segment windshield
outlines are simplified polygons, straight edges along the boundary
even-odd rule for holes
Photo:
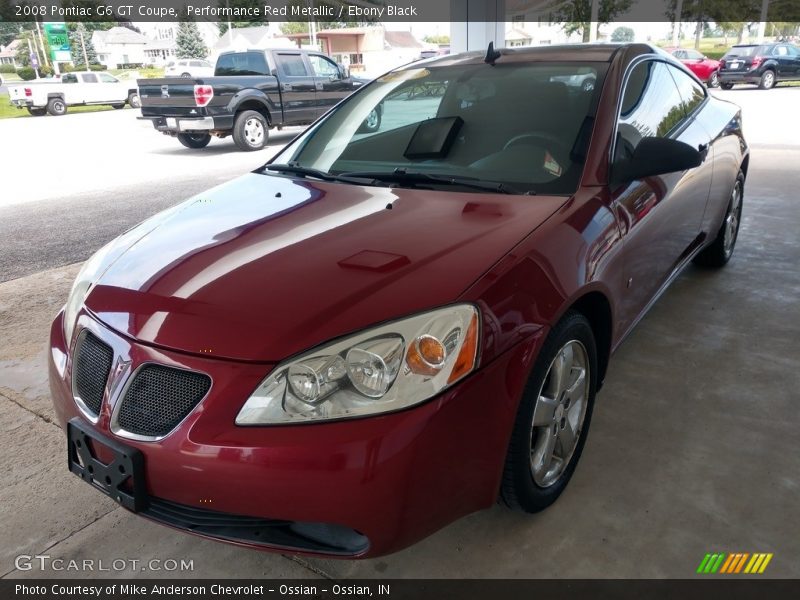
[[[606,66],[602,63],[502,63],[495,65],[420,66],[391,72],[361,89],[279,154],[273,161],[328,173],[364,176],[371,174],[423,174],[497,182],[524,193],[572,194],[577,188],[593,123],[594,109]],[[394,176],[393,185],[420,185],[421,180]],[[423,182],[426,186],[437,187],[429,178]]]

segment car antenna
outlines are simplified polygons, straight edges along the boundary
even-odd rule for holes
[[[494,67],[496,60],[502,56],[501,52],[495,50],[493,42],[489,42],[486,54],[484,58],[484,62]]]

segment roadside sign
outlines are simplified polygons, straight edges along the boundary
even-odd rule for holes
[[[31,52],[29,56],[30,60],[31,67],[35,69],[39,69],[39,63],[37,54],[35,52]]]
[[[70,46],[68,32],[66,24],[62,22],[48,22],[44,24],[44,30],[51,52],[51,57],[54,62],[67,62],[71,61]]]

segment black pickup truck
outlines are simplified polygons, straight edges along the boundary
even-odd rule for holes
[[[143,120],[150,120],[158,131],[176,137],[187,148],[204,148],[213,136],[224,137],[231,135],[239,148],[246,151],[259,150],[266,145],[270,129],[309,124],[367,81],[350,77],[346,69],[321,53],[301,50],[276,50],[271,49],[223,53],[217,58],[214,77],[188,78],[181,77],[137,80]],[[378,130],[382,114],[369,115],[362,126],[365,131]]]

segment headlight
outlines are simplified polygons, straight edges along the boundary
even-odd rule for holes
[[[376,327],[316,349],[279,365],[259,386],[246,402],[236,418],[236,425],[258,425],[327,420],[389,412],[421,403],[462,379],[475,368],[478,348],[479,330],[478,310],[472,305],[455,305]]]
[[[76,322],[77,316],[92,285],[100,274],[100,270],[104,263],[108,250],[114,242],[99,250],[86,261],[79,272],[69,294],[64,310],[63,320],[65,340],[68,348],[70,344]]]

